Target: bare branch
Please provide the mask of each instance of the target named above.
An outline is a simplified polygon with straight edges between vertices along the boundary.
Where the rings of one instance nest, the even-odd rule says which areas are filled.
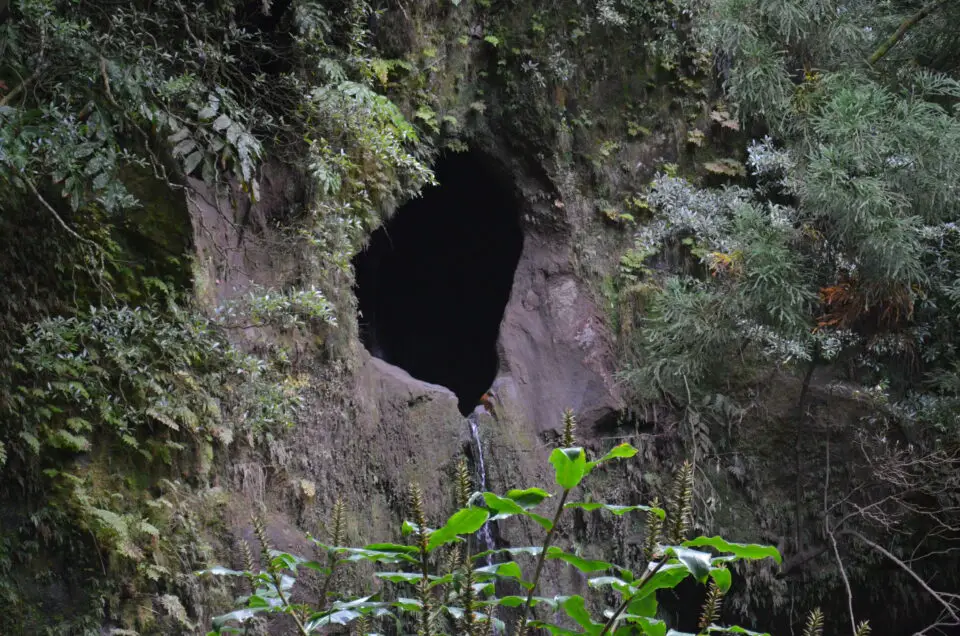
[[[826,445],[826,470],[824,482],[824,530],[831,542],[833,553],[845,586],[847,594],[849,617],[851,621],[852,635],[856,636],[857,632],[856,620],[853,608],[853,595],[851,586],[842,561],[836,539],[830,523],[830,517],[828,513],[828,495],[830,479],[830,447],[829,438],[827,438]]]
[[[935,0],[922,8],[903,22],[894,34],[885,40],[871,56],[868,60],[869,65],[873,65],[886,56],[889,51],[901,41],[907,32],[941,5],[945,4],[946,0]]]
[[[954,620],[953,625],[960,626],[960,616],[956,607],[946,600],[943,594],[931,588],[927,582],[905,563],[885,548],[867,538],[855,530],[845,530],[842,534],[848,534],[855,537],[887,558],[894,563],[909,575],[937,601]]]

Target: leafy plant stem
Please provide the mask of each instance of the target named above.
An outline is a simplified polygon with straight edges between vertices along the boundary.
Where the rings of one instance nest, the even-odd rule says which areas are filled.
[[[527,596],[524,608],[524,621],[530,618],[529,617],[532,606],[533,598],[537,588],[548,549],[551,545],[561,515],[570,492],[570,489],[564,489],[560,499],[552,522],[552,526],[545,536],[543,546],[538,558],[531,587]]]
[[[626,609],[636,596],[642,589],[662,567],[667,561],[667,555],[663,555],[654,568],[648,571],[641,580],[636,588],[635,592],[624,600],[613,614],[608,620],[599,636],[604,636],[610,632],[619,617]]]
[[[284,607],[291,607],[290,616],[293,618],[297,626],[298,632],[303,636],[309,636],[309,632],[298,615],[296,609],[292,608],[290,605],[289,601],[283,591],[281,577],[275,572],[271,572],[271,581],[278,594],[278,596]]]

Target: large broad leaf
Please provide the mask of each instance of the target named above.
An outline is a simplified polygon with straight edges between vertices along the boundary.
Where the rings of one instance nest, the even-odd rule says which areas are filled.
[[[470,507],[459,510],[450,517],[445,525],[432,533],[429,538],[427,550],[431,551],[444,544],[458,540],[458,535],[469,535],[480,529],[489,518],[488,510],[478,507]]]
[[[491,599],[482,603],[484,605],[499,605],[505,607],[514,608],[523,606],[526,602],[526,596],[511,595]],[[551,598],[534,596],[531,601],[531,606],[546,606],[551,611],[555,611],[559,608],[560,604],[566,597],[557,597]]]
[[[745,544],[728,542],[720,537],[708,537],[702,536],[682,543],[686,547],[712,547],[720,552],[733,554],[736,559],[757,559],[772,558],[778,563],[782,563],[782,558],[779,552],[775,547],[756,544]]]
[[[423,573],[411,572],[378,572],[374,573],[375,577],[395,583],[412,583],[419,582],[423,577]]]
[[[654,593],[649,595],[639,595],[635,598],[631,599],[628,605],[627,610],[630,614],[643,617],[653,617],[657,614],[658,604],[657,597]]]
[[[524,546],[526,547],[503,548],[485,551],[472,556],[472,560],[480,560],[494,554],[500,554],[504,553],[513,556],[521,555],[538,556],[542,551],[542,546]]]
[[[247,573],[243,571],[238,571],[219,566],[214,566],[212,568],[201,570],[195,572],[196,575],[200,575],[209,574],[219,576],[237,576],[246,575]]]
[[[576,555],[568,553],[556,546],[552,546],[547,550],[546,559],[555,559],[564,561],[584,572],[589,573],[607,570],[613,566],[608,561],[585,559]]]
[[[618,516],[634,511],[644,511],[642,512],[653,511],[660,519],[665,519],[665,511],[659,508],[653,508],[648,506],[640,505],[631,506],[607,504],[594,502],[572,502],[565,504],[564,508],[579,508],[587,511],[602,510],[613,513]]]
[[[669,563],[663,566],[644,583],[642,588],[638,590],[633,601],[638,601],[652,594],[661,589],[671,589],[675,587],[690,575],[689,569],[684,565],[680,563]]]
[[[556,484],[568,490],[577,486],[586,474],[586,457],[583,448],[576,447],[574,448],[554,449],[549,458],[550,463],[554,466]]]
[[[263,609],[261,607],[256,609],[241,609],[214,618],[212,622],[215,630],[220,630],[225,623],[231,621],[236,621],[240,623],[243,623],[253,617]]]
[[[553,495],[539,488],[534,487],[526,489],[514,489],[507,492],[506,497],[514,501],[524,509],[528,510],[538,505],[546,499]]]
[[[561,603],[561,607],[568,616],[584,629],[586,634],[599,634],[603,628],[603,624],[594,621],[586,607],[585,598],[575,595],[567,598]]]
[[[380,552],[414,554],[418,552],[418,547],[414,546],[390,543],[375,543],[364,546],[365,550]]]
[[[409,598],[401,597],[394,601],[391,605],[403,611],[412,612],[416,612],[421,610],[423,606],[421,600]]]
[[[710,570],[710,576],[714,581],[720,591],[726,593],[730,589],[732,582],[732,577],[731,573],[727,568],[719,567],[715,567]]]
[[[637,454],[637,449],[628,443],[624,443],[615,447],[598,460],[586,463],[586,474],[593,470],[593,468],[602,463],[604,463],[613,459],[624,458],[631,458]]]
[[[535,521],[548,531],[553,527],[552,521],[542,516],[536,514],[529,511],[530,506],[526,507],[516,500],[509,497],[502,497],[491,492],[483,493],[484,500],[488,508],[496,514],[490,520],[498,520],[508,518],[515,515],[527,516]]]
[[[592,578],[588,580],[588,586],[595,588],[600,588],[609,585],[623,596],[631,596],[637,591],[630,583],[618,577],[612,576],[601,576]]]
[[[369,596],[349,601],[336,601],[329,610],[311,615],[306,625],[308,631],[314,631],[324,626],[332,624],[345,625],[363,615],[381,616],[391,614],[387,608],[390,604],[373,600],[374,596]]]
[[[485,577],[494,576],[500,578],[509,578],[518,580],[522,580],[522,571],[519,565],[515,562],[511,561],[498,563],[487,566],[474,569],[474,574],[481,580]]]
[[[632,623],[640,626],[645,636],[664,636],[667,632],[667,626],[665,622],[651,617],[638,615],[629,612],[622,615],[622,619],[626,622]]]
[[[572,630],[553,624],[540,621],[532,621],[527,624],[531,627],[540,628],[546,630],[553,636],[582,636],[582,632]]]
[[[711,555],[705,552],[690,549],[683,547],[673,546],[666,549],[667,554],[675,556],[679,562],[685,566],[698,582],[705,582],[712,568]]]
[[[396,563],[407,562],[416,564],[420,562],[414,557],[408,554],[400,552],[392,552],[376,550],[371,550],[363,548],[336,548],[335,551],[345,561],[352,562],[364,560],[376,563]]]

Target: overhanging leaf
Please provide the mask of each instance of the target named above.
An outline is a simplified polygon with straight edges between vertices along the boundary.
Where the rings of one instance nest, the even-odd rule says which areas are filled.
[[[654,508],[642,505],[629,506],[608,504],[595,502],[572,502],[565,504],[564,508],[579,508],[587,511],[602,510],[613,513],[618,516],[634,511],[640,511],[647,512],[652,510],[658,516],[662,519],[665,518],[665,511],[659,508]]]
[[[555,480],[558,485],[568,490],[577,486],[586,474],[586,457],[583,449],[578,447],[572,448],[554,449],[549,459],[555,470]]]
[[[666,552],[676,557],[683,566],[685,566],[698,582],[705,582],[711,570],[712,565],[711,560],[711,555],[708,553],[687,548],[681,547],[669,547]]]
[[[628,443],[624,443],[615,447],[598,460],[589,462],[588,461],[586,469],[587,473],[593,470],[594,467],[600,464],[614,459],[625,458],[629,458],[633,457],[637,454],[638,450]]]
[[[732,577],[731,572],[727,569],[722,567],[718,568],[715,567],[710,570],[710,576],[714,581],[721,592],[726,593],[730,589],[732,582]]]
[[[488,508],[496,513],[490,520],[499,520],[508,518],[515,515],[519,515],[526,516],[534,520],[546,530],[549,531],[553,526],[552,521],[544,517],[531,512],[530,513],[528,508],[533,506],[526,507],[514,499],[507,497],[502,497],[493,493],[488,492],[483,494],[484,500]]]
[[[745,544],[729,542],[718,536],[712,537],[701,536],[683,543],[683,547],[712,547],[720,552],[731,553],[738,559],[756,559],[773,558],[778,564],[782,562],[782,557],[776,547],[756,544]]]
[[[450,542],[458,540],[458,535],[469,535],[480,529],[489,518],[488,510],[478,507],[470,507],[459,510],[450,517],[444,526],[430,534],[427,550],[431,551],[440,546]]]
[[[547,551],[546,558],[560,560],[567,562],[582,571],[588,573],[602,571],[608,569],[613,566],[607,561],[586,559],[567,552],[556,546],[552,546]]]

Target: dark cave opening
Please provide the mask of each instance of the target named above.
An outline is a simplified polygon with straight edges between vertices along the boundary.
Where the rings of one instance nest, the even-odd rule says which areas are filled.
[[[421,197],[404,205],[384,226],[374,232],[366,249],[355,257],[356,291],[359,304],[361,340],[373,356],[402,368],[417,379],[445,386],[457,395],[461,413],[469,414],[493,382],[498,368],[496,341],[522,247],[522,233],[519,222],[520,199],[509,174],[491,158],[478,151],[442,155],[435,168],[438,185],[426,188]]]

